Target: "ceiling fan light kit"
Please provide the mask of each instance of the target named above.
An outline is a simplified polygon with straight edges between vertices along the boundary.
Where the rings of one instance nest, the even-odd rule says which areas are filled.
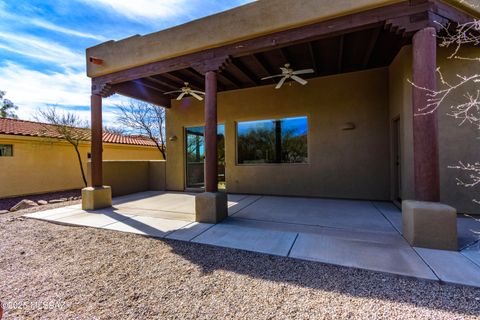
[[[283,67],[279,67],[282,73],[275,75],[262,78],[261,80],[266,80],[276,78],[281,78],[274,89],[279,89],[285,84],[286,80],[291,79],[302,85],[305,85],[309,82],[298,75],[306,74],[310,74],[316,72],[312,69],[308,69],[296,70],[292,69],[290,64],[286,63]],[[178,101],[182,100],[186,96],[191,96],[195,98],[200,101],[204,100],[203,96],[205,95],[205,92],[197,90],[193,90],[188,82],[185,82],[183,87],[177,90],[166,92],[165,91],[164,95],[179,93],[178,97],[175,99]]]
[[[279,74],[262,78],[261,80],[266,80],[276,78],[281,78],[279,82],[277,84],[275,88],[276,89],[280,89],[288,79],[291,79],[302,85],[307,85],[308,81],[300,77],[299,76],[299,75],[306,74],[310,74],[316,72],[312,69],[308,69],[296,70],[292,69],[290,64],[288,63],[283,66],[285,67],[280,67],[281,72],[283,73]]]
[[[166,92],[163,94],[165,95],[177,93],[180,93],[178,97],[175,99],[178,101],[182,100],[185,96],[192,96],[197,99],[197,100],[202,101],[204,100],[202,96],[203,95],[205,95],[205,92],[196,90],[193,90],[190,86],[188,82],[185,82],[183,87],[178,90],[177,90]]]

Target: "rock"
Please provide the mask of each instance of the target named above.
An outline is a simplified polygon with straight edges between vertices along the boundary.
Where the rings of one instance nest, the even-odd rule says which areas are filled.
[[[45,205],[48,204],[48,201],[44,200],[39,200],[38,199],[37,204],[41,205]]]
[[[0,214],[5,214],[9,212],[8,210],[0,210]]]
[[[39,205],[35,202],[31,200],[24,199],[15,205],[11,208],[10,209],[11,212],[25,209],[38,206]]]
[[[58,200],[61,200],[63,202],[68,201],[68,198],[61,198]]]
[[[47,202],[51,204],[56,203],[60,203],[65,201],[61,199],[51,199],[53,200],[50,200]]]
[[[71,201],[75,199],[75,197],[71,196],[73,197],[69,197],[68,200],[69,201]]]

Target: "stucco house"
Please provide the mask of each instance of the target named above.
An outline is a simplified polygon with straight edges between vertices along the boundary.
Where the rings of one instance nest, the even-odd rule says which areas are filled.
[[[0,198],[67,190],[74,189],[79,189],[84,186],[76,153],[72,145],[59,137],[57,132],[51,125],[47,125],[36,122],[4,118],[0,118]],[[106,160],[163,160],[154,142],[145,137],[137,136],[127,136],[104,132],[103,137],[103,153]],[[78,134],[85,136],[79,145],[79,150],[85,172],[87,172],[90,150],[90,133],[88,129],[78,129]]]
[[[447,168],[459,160],[472,162],[480,156],[475,129],[462,128],[441,109],[424,116],[414,116],[414,110],[427,104],[426,92],[411,86],[408,79],[423,87],[434,88],[441,85],[435,74],[439,66],[447,78],[452,79],[459,73],[479,72],[476,62],[448,60],[449,48],[438,48],[436,34],[441,34],[443,26],[454,26],[480,17],[480,9],[468,7],[463,1],[422,0],[416,1],[392,0],[260,0],[253,3],[169,29],[142,36],[136,35],[120,41],[108,41],[86,50],[87,74],[92,80],[92,187],[84,192],[90,200],[83,208],[108,206],[111,202],[109,191],[102,181],[102,137],[102,99],[114,94],[125,95],[167,108],[166,123],[168,157],[165,180],[166,189],[177,191],[206,191],[197,195],[197,220],[217,221],[223,218],[226,201],[220,186],[230,193],[260,194],[396,201],[408,199],[449,204],[461,212],[480,213],[479,207],[472,203],[475,190],[456,186],[457,172]],[[464,47],[463,56],[478,55],[478,47]],[[451,99],[461,99],[462,92],[457,92]]]

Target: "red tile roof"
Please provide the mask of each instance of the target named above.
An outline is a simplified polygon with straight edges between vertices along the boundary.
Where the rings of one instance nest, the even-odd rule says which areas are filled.
[[[5,118],[0,118],[0,134],[45,137],[61,139],[61,135],[57,132],[55,125],[37,122]],[[123,144],[132,145],[151,146],[153,147],[157,145],[146,136],[132,135],[133,136],[116,134],[115,133],[103,132],[103,142],[106,143]],[[77,136],[82,140],[90,140],[90,129],[79,128],[75,128]]]

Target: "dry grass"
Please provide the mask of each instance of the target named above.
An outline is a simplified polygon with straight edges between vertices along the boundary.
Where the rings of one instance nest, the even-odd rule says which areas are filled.
[[[282,319],[286,318],[307,319],[408,319],[417,318],[440,319],[477,319],[480,315],[480,289],[425,282],[383,274],[259,254],[174,241],[163,241],[135,235],[87,228],[62,226],[20,217],[20,213],[0,215],[0,299],[6,308],[6,319],[23,318],[93,319],[98,318],[133,319],[151,318],[162,319]],[[55,302],[54,308],[39,308],[38,303]],[[14,303],[24,303],[24,308],[8,309]]]

